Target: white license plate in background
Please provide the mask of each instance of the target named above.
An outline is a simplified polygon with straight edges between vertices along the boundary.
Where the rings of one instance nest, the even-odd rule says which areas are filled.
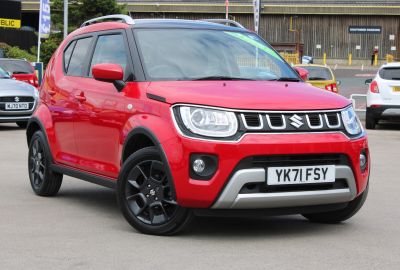
[[[335,182],[335,165],[322,165],[320,166],[310,166],[288,167],[272,167],[268,168],[267,175],[267,185],[278,185],[307,184],[326,183],[330,183]]]
[[[6,103],[5,105],[5,109],[8,110],[28,110],[29,108],[29,103]]]

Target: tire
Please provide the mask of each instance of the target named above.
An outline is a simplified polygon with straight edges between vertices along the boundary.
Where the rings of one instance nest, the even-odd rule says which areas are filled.
[[[364,192],[348,204],[346,208],[335,211],[319,213],[307,214],[303,214],[303,216],[312,222],[319,223],[334,224],[342,222],[350,218],[356,214],[360,210],[364,203],[367,197],[368,193],[368,184]]]
[[[375,129],[376,123],[377,125],[377,120],[369,110],[367,107],[366,118],[366,129],[373,129],[371,130]]]
[[[51,158],[49,149],[45,136],[42,131],[36,131],[32,137],[29,145],[28,164],[29,176],[31,185],[33,190],[37,195],[42,196],[53,196],[57,194],[61,186],[62,182],[63,175],[58,173],[53,172],[50,168],[51,162]]]
[[[132,154],[124,163],[118,180],[117,191],[117,195],[119,206],[125,218],[131,226],[142,233],[154,235],[171,235],[176,233],[183,229],[190,221],[192,217],[192,210],[177,205],[175,198],[173,184],[168,173],[166,164],[164,164],[156,147],[146,147]]]
[[[21,128],[26,128],[28,123],[27,121],[19,121],[15,123]]]

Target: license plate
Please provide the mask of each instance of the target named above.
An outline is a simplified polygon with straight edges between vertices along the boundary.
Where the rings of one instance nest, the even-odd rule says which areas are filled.
[[[28,110],[29,108],[29,103],[6,103],[5,105],[5,109],[8,110]]]
[[[391,89],[393,89],[393,92],[400,92],[400,86],[395,86]]]
[[[335,165],[323,165],[319,166],[310,166],[288,167],[272,167],[268,168],[267,173],[267,185],[283,185],[304,184],[331,183],[335,182]]]

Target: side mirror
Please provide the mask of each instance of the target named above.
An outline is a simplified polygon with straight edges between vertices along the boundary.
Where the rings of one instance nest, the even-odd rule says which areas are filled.
[[[336,83],[337,85],[338,86],[339,86],[343,83],[339,80],[338,79]]]
[[[365,84],[368,85],[372,83],[372,79],[367,79],[366,81],[365,79]]]
[[[294,67],[295,70],[304,81],[307,81],[308,79],[309,73],[306,69],[299,67]]]
[[[92,70],[93,78],[100,81],[109,82],[114,84],[118,91],[122,91],[125,86],[125,82],[123,82],[124,72],[121,66],[117,64],[105,63],[101,63],[103,64],[97,64],[92,67]]]

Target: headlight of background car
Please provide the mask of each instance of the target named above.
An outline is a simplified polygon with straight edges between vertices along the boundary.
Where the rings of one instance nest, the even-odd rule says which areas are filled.
[[[236,117],[234,113],[221,110],[217,110],[199,107],[193,107],[183,106],[179,108],[180,115],[184,125],[187,129],[193,133],[209,137],[229,137],[235,135],[238,129],[238,122]]]
[[[35,99],[38,99],[39,97],[39,93],[38,89],[34,88],[34,95]]]
[[[362,128],[359,121],[357,116],[352,106],[350,106],[341,112],[342,118],[346,131],[351,135],[357,135],[361,133],[362,132]]]

